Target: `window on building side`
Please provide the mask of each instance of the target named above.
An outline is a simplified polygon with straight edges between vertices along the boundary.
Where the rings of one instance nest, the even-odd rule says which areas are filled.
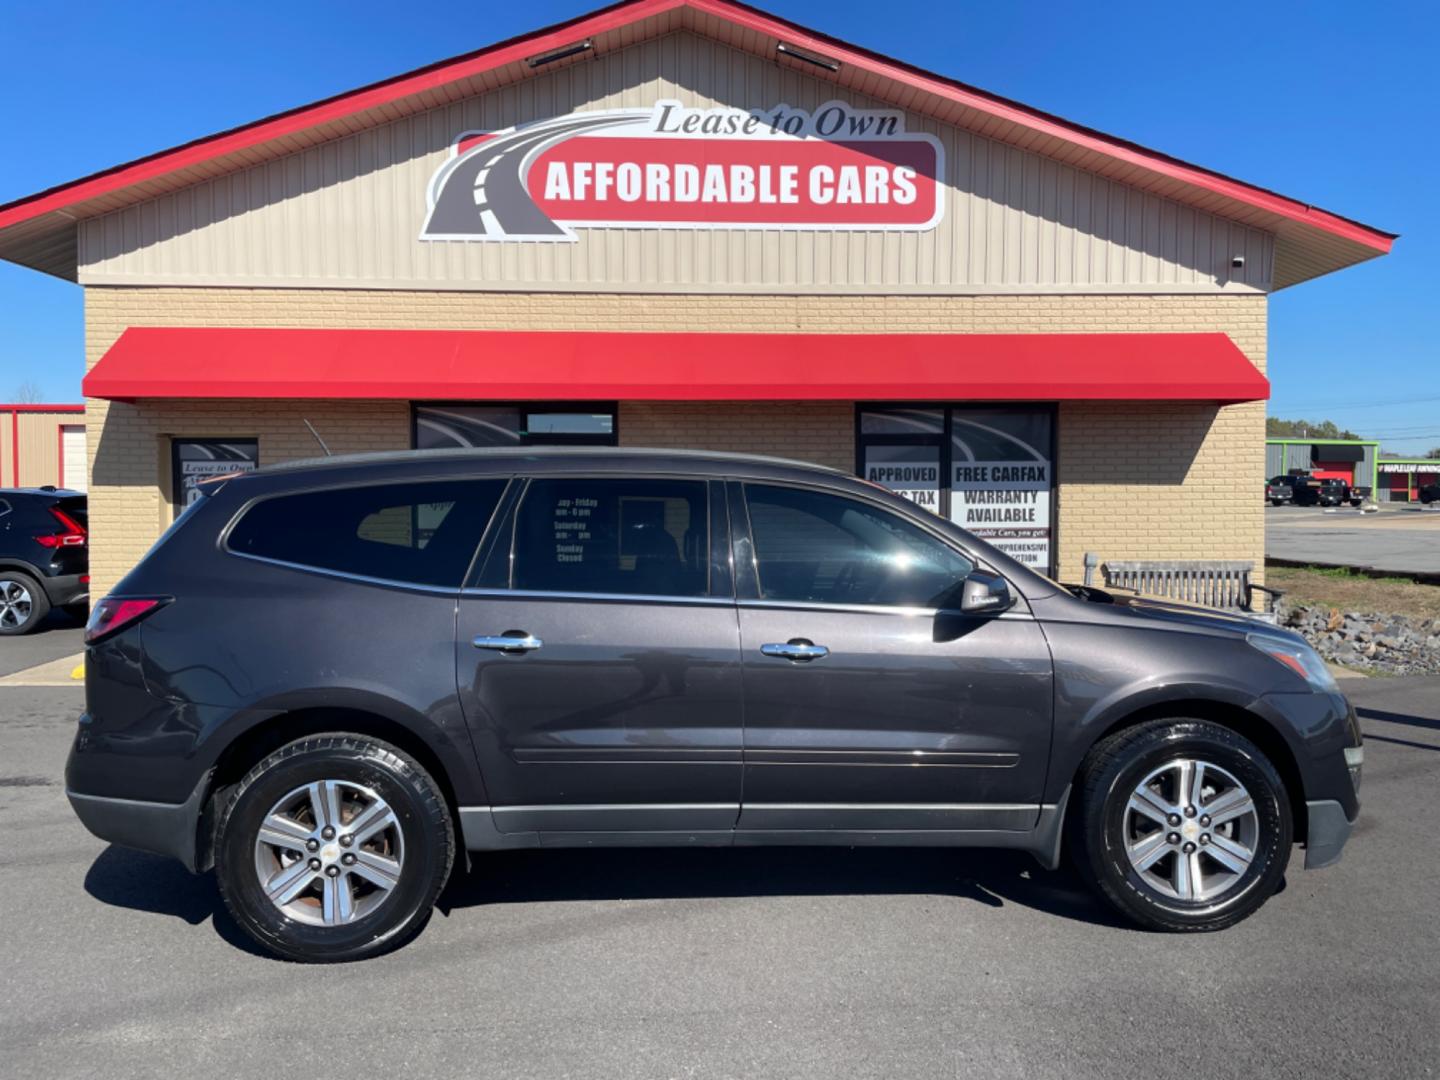
[[[550,445],[616,445],[618,434],[615,405],[607,403],[588,403],[572,406],[508,404],[436,404],[414,406],[413,444],[416,449],[448,449],[472,447]]]

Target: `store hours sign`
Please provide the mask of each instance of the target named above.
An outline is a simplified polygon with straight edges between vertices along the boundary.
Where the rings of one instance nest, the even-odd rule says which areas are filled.
[[[431,176],[421,240],[514,241],[575,241],[574,226],[641,228],[855,230],[925,231],[934,227],[943,216],[943,147],[932,134],[905,131],[903,112],[857,108],[832,100],[811,111],[780,105],[767,109],[691,108],[667,99],[649,108],[578,112],[497,132],[466,132],[456,137],[446,161]]]

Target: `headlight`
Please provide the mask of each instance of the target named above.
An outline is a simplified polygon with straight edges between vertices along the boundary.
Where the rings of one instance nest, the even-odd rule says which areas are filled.
[[[1328,693],[1338,693],[1338,687],[1332,674],[1316,651],[1307,644],[1289,639],[1262,633],[1250,633],[1246,639],[1249,644],[1270,656],[1307,682],[1316,691]]]

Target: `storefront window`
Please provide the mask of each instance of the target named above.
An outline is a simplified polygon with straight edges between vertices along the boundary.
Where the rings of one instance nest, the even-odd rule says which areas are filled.
[[[860,412],[861,433],[867,435],[942,435],[944,430],[945,414],[943,409],[868,409]]]
[[[173,438],[172,443],[172,476],[174,505],[183,509],[201,497],[197,486],[204,480],[225,474],[255,470],[258,466],[258,439],[233,439]]]
[[[417,449],[446,449],[472,447],[545,445],[617,445],[616,411],[614,405],[589,403],[573,407],[538,406],[533,408],[521,404],[483,405],[466,404],[416,404],[413,413],[413,446]]]
[[[613,412],[529,412],[525,413],[524,430],[532,439],[542,436],[555,435],[575,436],[580,435],[610,438],[614,435],[615,419]]]
[[[1054,411],[1050,406],[861,407],[858,418],[860,475],[952,521],[1025,564],[1045,573],[1052,569],[1051,510],[1054,479],[1052,454]]]

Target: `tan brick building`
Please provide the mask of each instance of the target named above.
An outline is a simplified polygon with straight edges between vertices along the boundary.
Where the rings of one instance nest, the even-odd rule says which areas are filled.
[[[1079,578],[1085,551],[1107,558],[1188,557],[1263,559],[1262,500],[1240,497],[1263,472],[1267,295],[1389,251],[1391,235],[898,63],[725,0],[636,0],[0,207],[0,257],[78,281],[85,289],[93,585],[102,594],[142,555],[205,474],[332,452],[493,443],[592,442],[766,452],[861,471],[1065,579]]]

